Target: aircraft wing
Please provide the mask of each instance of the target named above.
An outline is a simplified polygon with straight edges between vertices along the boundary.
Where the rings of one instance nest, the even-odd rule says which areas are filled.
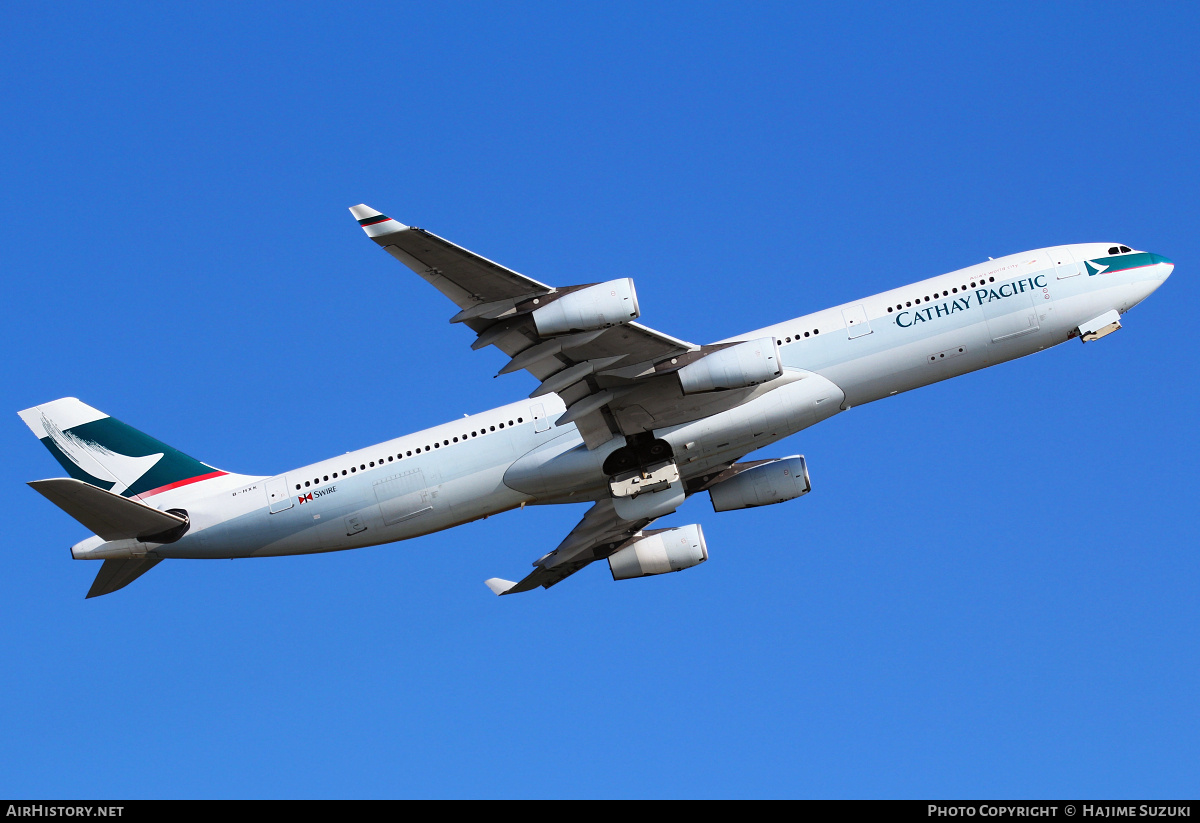
[[[594,561],[606,558],[619,549],[650,524],[654,519],[624,521],[618,517],[610,498],[596,502],[557,548],[536,562],[534,571],[518,582],[492,578],[486,581],[489,588],[498,595],[525,592],[538,587],[549,588]]]
[[[419,228],[406,226],[364,205],[349,209],[366,233],[394,257],[424,278],[462,309],[467,310],[479,305],[518,298],[530,298],[551,293],[554,288],[526,277]]]
[[[498,373],[526,370],[542,383],[530,396],[557,392],[568,408],[557,424],[575,423],[589,448],[595,448],[617,435],[629,435],[693,420],[740,404],[749,392],[736,390],[700,397],[684,397],[673,372],[719,347],[700,347],[630,321],[604,329],[543,336],[533,318],[533,311],[586,286],[551,287],[506,268],[420,228],[406,226],[363,204],[349,209],[370,238],[444,294],[461,310],[450,321],[463,324],[477,334],[473,349],[494,345],[512,358]]]

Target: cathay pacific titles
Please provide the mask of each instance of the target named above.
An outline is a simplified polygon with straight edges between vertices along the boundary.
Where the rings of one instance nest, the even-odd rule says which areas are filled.
[[[1049,299],[1045,273],[1003,284],[993,289],[977,289],[973,295],[963,295],[962,297],[914,311],[901,311],[896,318],[896,324],[905,328],[959,311],[964,311],[970,308],[970,300],[974,296],[980,305],[994,301],[1019,295],[1029,291],[1043,290],[1043,298]]]

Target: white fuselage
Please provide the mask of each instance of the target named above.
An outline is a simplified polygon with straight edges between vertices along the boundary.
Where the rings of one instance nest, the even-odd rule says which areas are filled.
[[[1144,265],[1094,272],[1095,264],[1077,262],[1105,256],[1106,244],[1084,244],[1012,255],[733,337],[731,342],[772,336],[780,343],[783,376],[756,388],[747,401],[727,411],[653,433],[671,444],[683,479],[701,476],[848,408],[1042,350],[1068,340],[1082,324],[1112,310],[1123,313],[1149,295],[1173,270],[1169,261],[1143,253]],[[556,394],[510,404],[272,477],[220,476],[157,496],[155,508],[186,507],[192,528],[174,544],[133,545],[131,557],[214,558],[283,555],[343,550],[409,539],[525,505],[596,500],[608,495],[603,459],[625,443],[621,436],[590,452],[573,424],[553,425],[565,408]],[[73,548],[75,557],[97,557],[104,541],[94,537]]]

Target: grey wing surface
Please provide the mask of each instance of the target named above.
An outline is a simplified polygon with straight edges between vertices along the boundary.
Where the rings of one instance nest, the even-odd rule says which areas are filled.
[[[556,549],[538,560],[533,571],[518,583],[493,577],[485,583],[497,594],[510,594],[528,591],[538,587],[549,588],[593,562],[606,558],[621,548],[651,523],[653,519],[625,521],[618,518],[611,500],[606,499],[595,503]]]
[[[420,228],[406,226],[363,204],[350,209],[369,237],[445,295],[460,309],[450,321],[463,324],[476,333],[475,350],[493,344],[512,359],[498,373],[526,370],[542,383],[530,396],[556,392],[568,408],[557,424],[575,423],[589,448],[595,448],[616,436],[665,424],[663,411],[678,416],[678,382],[662,379],[687,354],[701,348],[631,321],[601,329],[546,336],[540,335],[531,315],[537,307],[594,284],[556,288],[520,274]]]
[[[419,228],[406,226],[364,205],[359,205],[350,209],[366,233],[394,257],[428,281],[465,312],[483,305],[523,298],[530,298],[551,293],[553,288],[526,277]]]
[[[698,346],[632,322],[640,313],[631,279],[623,278],[596,284],[553,287],[513,271],[420,228],[406,226],[363,204],[350,209],[369,237],[449,298],[460,310],[450,319],[475,331],[474,350],[494,345],[510,357],[500,374],[525,370],[541,381],[530,397],[556,392],[567,408],[555,425],[574,424],[588,449],[594,449],[616,437],[629,437],[713,414],[745,402],[753,388],[708,391],[684,396],[679,369],[733,343]],[[496,594],[514,593],[552,586],[596,560],[602,560],[642,537],[647,526],[667,512],[660,509],[645,510],[651,517],[623,521],[610,497],[595,503],[559,546],[535,562],[533,571],[518,583],[495,578],[486,582]],[[583,290],[591,290],[566,301],[562,306],[579,305],[598,291],[600,302],[621,301],[611,315],[597,310],[571,325],[542,324],[537,318],[557,301]]]

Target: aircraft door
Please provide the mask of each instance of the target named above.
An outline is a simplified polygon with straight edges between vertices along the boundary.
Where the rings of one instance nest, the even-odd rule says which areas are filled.
[[[1079,265],[1074,259],[1073,255],[1069,247],[1063,246],[1050,249],[1049,252],[1051,259],[1055,266],[1057,274],[1057,279],[1061,280],[1081,274]]]
[[[845,309],[841,312],[845,320],[849,338],[852,339],[872,333],[864,306],[860,305]]]
[[[550,422],[546,416],[543,404],[538,403],[531,406],[530,412],[532,417],[535,422],[535,432],[539,433],[550,429]]]
[[[287,486],[286,476],[280,476],[268,480],[265,485],[266,493],[269,505],[269,512],[272,514],[292,508],[294,502]]]

